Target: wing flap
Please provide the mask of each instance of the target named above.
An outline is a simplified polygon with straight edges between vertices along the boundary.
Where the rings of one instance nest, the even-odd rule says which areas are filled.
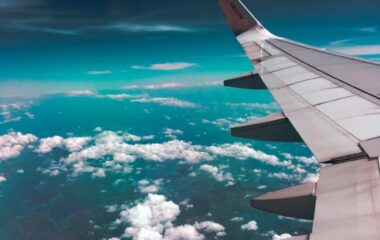
[[[379,162],[376,160],[368,161],[367,159],[355,161],[324,167],[321,170],[316,192],[317,199],[314,220],[313,229],[310,240],[345,240],[349,239],[366,240],[373,240],[380,239],[378,229],[380,229],[380,185]]]

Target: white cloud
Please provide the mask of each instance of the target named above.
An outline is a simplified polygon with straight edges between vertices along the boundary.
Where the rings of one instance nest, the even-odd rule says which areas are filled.
[[[4,104],[0,104],[0,117],[4,118],[2,119],[4,120],[0,121],[0,124],[4,124],[12,122],[17,122],[21,120],[23,118],[20,116],[15,116],[14,117],[15,113],[19,113],[21,111],[25,111],[29,106],[29,104],[20,102],[16,102],[14,103]],[[24,114],[28,117],[27,113]]]
[[[352,46],[340,47],[332,48],[332,50],[343,53],[351,55],[376,55],[380,54],[380,45],[365,45],[361,46]]]
[[[232,107],[240,107],[251,110],[253,109],[258,110],[265,110],[271,112],[277,111],[279,110],[279,106],[276,102],[268,104],[266,103],[228,103],[225,105]]]
[[[175,160],[182,160],[188,163],[194,163],[206,160],[212,160],[211,156],[206,152],[202,151],[202,146],[193,146],[192,144],[177,140],[161,143],[139,144],[129,144],[122,134],[121,136],[114,132],[107,131],[99,134],[94,138],[94,145],[85,148],[80,151],[71,153],[64,161],[65,165],[73,168],[75,174],[86,172],[92,172],[96,170],[96,167],[91,167],[94,163],[93,159],[101,159],[111,155],[111,160],[103,161],[103,168],[110,168],[116,171],[123,170],[122,166],[127,167],[128,164],[139,158],[148,161],[152,161],[161,162]]]
[[[139,184],[139,189],[141,193],[155,193],[159,191],[163,181],[163,179],[158,179],[152,182],[149,181],[144,179],[145,180],[141,180],[137,183]]]
[[[183,207],[187,210],[190,209],[194,207],[194,205],[190,203],[190,199],[186,199],[182,201],[178,204]]]
[[[190,225],[184,225],[180,226],[168,229],[165,233],[165,235],[164,240],[203,240],[206,238],[201,234],[200,234],[194,226]]]
[[[7,160],[11,158],[14,158],[19,156],[24,148],[28,145],[37,141],[38,139],[37,137],[31,134],[24,134],[17,132],[8,132],[10,133],[0,136],[0,161]]]
[[[102,95],[98,95],[98,97],[103,98],[107,98],[117,100],[121,100],[135,98],[136,96],[128,94],[122,93],[124,94],[112,94]]]
[[[128,142],[138,142],[150,140],[154,139],[154,136],[152,135],[144,136],[142,137],[127,133],[123,135],[123,139]]]
[[[107,75],[112,74],[112,71],[108,70],[91,70],[93,71],[88,71],[87,74],[90,75]]]
[[[52,137],[40,139],[40,144],[36,152],[41,153],[47,153],[51,152],[54,148],[63,147],[65,147],[68,151],[73,152],[81,150],[92,139],[89,137],[74,137],[65,139],[59,136],[54,136]]]
[[[314,182],[318,182],[319,178],[319,174],[317,174],[309,173],[311,174],[307,174],[307,175],[303,181],[305,183]]]
[[[237,222],[241,222],[245,219],[242,217],[234,217],[230,219],[232,220],[230,221]]]
[[[206,232],[212,232],[217,233],[217,236],[222,236],[226,235],[225,231],[225,227],[220,224],[210,221],[205,221],[200,223],[196,222],[194,225],[197,230],[203,230]]]
[[[164,97],[158,98],[160,97],[155,98],[151,98],[147,97],[148,98],[143,98],[132,100],[132,102],[147,103],[157,103],[161,105],[162,106],[169,106],[185,108],[196,108],[197,106],[196,104],[186,101],[181,100],[174,98],[162,98]]]
[[[360,29],[361,32],[374,33],[378,32],[378,28],[373,26],[369,27],[365,27],[361,28]]]
[[[123,32],[130,32],[134,33],[145,32],[192,32],[193,30],[189,28],[179,26],[171,25],[165,25],[161,24],[153,25],[131,24],[125,23],[117,23],[119,24],[114,24],[106,27],[106,29],[122,31]]]
[[[0,176],[0,183],[5,182],[7,180],[4,176]]]
[[[102,178],[106,177],[106,174],[104,169],[98,168],[100,169],[98,169],[91,175],[94,177]]]
[[[293,236],[287,233],[285,233],[280,235],[275,234],[272,238],[272,240],[282,240],[287,239],[292,237]]]
[[[169,71],[180,70],[196,66],[198,65],[194,63],[180,62],[174,62],[172,63],[164,63],[154,64],[150,66],[140,66],[136,65],[131,67],[134,69],[146,70],[150,70]]]
[[[314,156],[310,157],[300,156],[295,156],[294,158],[297,160],[302,162],[306,164],[319,164],[315,157]]]
[[[175,161],[179,161],[186,164],[195,164],[201,162],[214,160],[220,157],[242,160],[253,159],[272,165],[287,166],[286,163],[280,163],[277,157],[254,149],[248,144],[236,143],[211,146],[194,145],[192,143],[174,139],[170,141],[159,143],[142,143],[139,141],[149,140],[153,139],[153,136],[140,137],[129,133],[104,131],[91,138],[87,137],[77,138],[73,137],[65,139],[58,136],[42,139],[36,151],[42,153],[48,153],[57,147],[66,149],[71,153],[60,162],[66,171],[72,171],[74,176],[83,173],[95,173],[99,169],[116,172],[131,172],[130,164],[137,159],[156,162]],[[201,170],[208,172],[218,181],[228,181],[229,186],[234,183],[234,179],[230,173],[224,173],[223,167],[214,167],[210,165],[203,165]]]
[[[73,96],[90,96],[95,94],[91,91],[87,89],[83,90],[73,90],[68,92],[68,95]]]
[[[92,140],[92,138],[88,137],[72,137],[64,140],[63,143],[66,149],[71,152],[79,151],[83,149],[88,143],[88,142]]]
[[[208,120],[206,119],[202,119],[202,123],[207,124],[212,124],[219,127],[221,130],[225,131],[229,131],[232,126],[253,121],[254,120],[258,118],[255,116],[249,116],[251,117],[247,117],[231,118],[233,117],[225,118],[220,118],[213,121]]]
[[[290,175],[283,172],[275,172],[277,173],[273,173],[269,174],[269,177],[272,177],[282,179],[288,179],[288,180],[293,178],[294,177]]]
[[[136,86],[136,88],[148,89],[151,90],[162,89],[179,88],[183,87],[185,85],[182,83],[165,83],[161,84],[157,84],[149,85],[145,85],[140,87]]]
[[[123,210],[120,214],[120,222],[130,223],[130,227],[126,228],[125,232],[125,236],[136,239],[142,239],[138,238],[139,234],[144,234],[148,230],[148,235],[152,235],[156,237],[161,236],[164,231],[165,226],[172,226],[173,222],[177,217],[180,213],[180,209],[178,205],[171,201],[167,201],[166,197],[161,195],[149,194],[143,202],[138,204],[132,208]]]
[[[64,140],[62,137],[58,136],[54,136],[54,137],[45,138],[40,140],[40,144],[37,150],[35,150],[39,153],[47,153],[52,151],[53,149],[62,145]]]
[[[258,228],[257,222],[253,220],[253,221],[248,222],[248,223],[241,226],[242,231],[243,230],[250,231],[256,231]]]
[[[25,114],[28,118],[34,120],[32,119],[36,119],[35,118],[34,114],[30,113],[31,112],[26,112]]]
[[[217,180],[218,181],[228,181],[232,183],[235,181],[231,174],[229,173],[225,173],[217,167],[206,164],[205,164],[200,167],[200,170],[207,172],[213,176],[213,178]],[[231,183],[230,185],[232,185]]]
[[[165,137],[173,139],[176,139],[178,135],[182,135],[183,133],[183,131],[182,130],[166,128],[165,130],[164,128],[164,133]]]
[[[215,86],[222,85],[222,82],[220,81],[212,81],[212,82],[192,83],[174,82],[170,83],[154,84],[140,86],[136,85],[129,85],[122,88],[126,89],[137,89],[156,90],[163,89],[182,88],[201,87]]]
[[[93,130],[96,132],[101,132],[102,130],[102,128],[101,127],[97,127]]]
[[[235,158],[241,160],[246,160],[251,158],[254,159],[273,165],[282,165],[277,156],[271,155],[269,155],[261,151],[258,151],[250,147],[250,145],[246,144],[239,143],[236,143],[232,144],[225,144],[218,146],[211,146],[206,149],[213,154],[218,156]]]
[[[179,226],[174,226],[174,224],[181,212],[179,206],[162,195],[153,194],[149,194],[143,202],[139,203],[132,207],[128,208],[123,205],[124,209],[121,212],[118,219],[113,223],[117,225],[128,224],[128,226],[124,232],[124,237],[133,239],[134,240],[204,240],[205,236],[199,231],[202,231],[215,234],[215,238],[225,235],[225,228],[219,224],[211,221],[197,222],[192,225],[188,224]],[[142,183],[145,184],[149,181],[143,180]],[[117,209],[117,207],[112,207],[112,210]]]
[[[151,144],[135,145],[130,148],[131,152],[140,158],[147,160],[153,161],[162,162],[170,160],[183,160],[188,163],[197,163],[203,160],[212,160],[211,156],[206,152],[202,151],[201,146],[197,146],[190,143],[178,140],[173,140],[168,142]]]

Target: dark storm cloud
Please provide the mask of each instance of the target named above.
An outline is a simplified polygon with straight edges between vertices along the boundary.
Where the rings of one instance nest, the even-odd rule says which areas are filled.
[[[6,37],[19,36],[21,32],[23,37],[30,35],[38,38],[38,34],[44,35],[44,33],[66,35],[74,35],[100,33],[105,31],[140,32],[156,32],[160,31],[167,32],[191,32],[198,28],[221,26],[225,23],[216,0],[94,0],[0,0],[0,31],[8,33]],[[304,17],[313,18],[324,18],[335,19],[349,17],[357,18],[366,17],[380,17],[380,5],[378,0],[354,0],[350,1],[340,0],[245,0],[245,2],[258,16],[264,22],[279,19],[296,19]]]

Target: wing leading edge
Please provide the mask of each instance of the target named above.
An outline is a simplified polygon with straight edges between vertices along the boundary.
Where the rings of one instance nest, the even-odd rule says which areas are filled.
[[[303,140],[313,153],[319,162],[332,164],[322,166],[318,183],[314,184],[305,184],[265,195],[252,200],[252,205],[257,208],[292,217],[313,219],[313,230],[310,236],[304,236],[300,239],[324,240],[355,239],[380,239],[380,182],[379,167],[380,145],[380,75],[380,64],[337,53],[330,52],[278,37],[267,31],[239,0],[218,0],[238,41],[255,67],[254,72],[232,80],[225,81],[225,85],[248,89],[268,89],[281,107],[282,112],[232,129],[233,135],[251,139],[279,141],[296,141]]]

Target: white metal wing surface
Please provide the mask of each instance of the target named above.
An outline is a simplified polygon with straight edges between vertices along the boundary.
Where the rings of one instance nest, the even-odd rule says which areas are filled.
[[[267,31],[239,0],[218,0],[239,42],[255,67],[254,72],[237,78],[225,81],[226,86],[250,89],[268,89],[281,107],[281,112],[232,129],[232,135],[259,140],[284,141],[304,141],[320,163],[323,163],[318,183],[308,183],[265,195],[252,200],[252,205],[257,208],[292,217],[313,219],[313,230],[310,235],[299,237],[299,239],[324,240],[380,239],[380,180],[379,167],[380,145],[380,64],[342,54],[330,52],[278,37]]]

